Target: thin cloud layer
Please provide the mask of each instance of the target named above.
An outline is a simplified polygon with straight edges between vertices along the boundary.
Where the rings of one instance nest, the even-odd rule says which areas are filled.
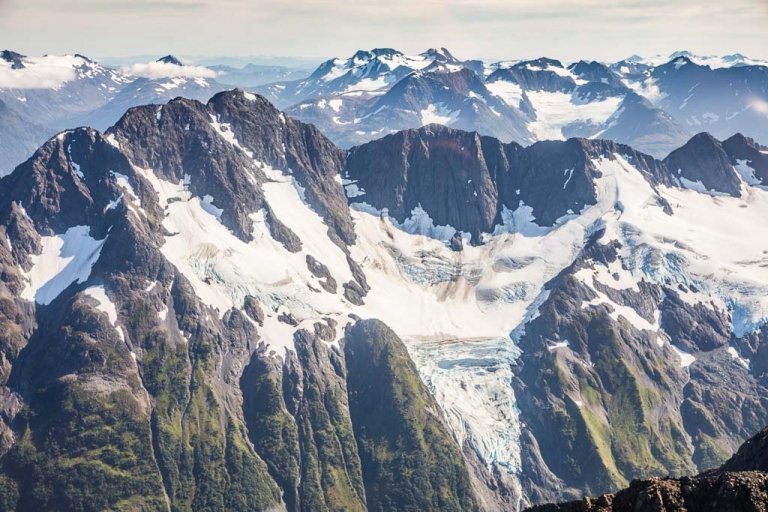
[[[0,88],[17,89],[40,89],[55,88],[75,78],[76,74],[75,67],[78,63],[76,57],[62,56],[47,56],[45,57],[24,59],[26,67],[19,69],[12,69],[10,63],[0,60]]]
[[[121,67],[122,72],[129,75],[153,79],[164,78],[214,78],[218,75],[215,71],[201,66],[181,66],[169,63],[159,62],[151,62],[147,63],[139,63]]]

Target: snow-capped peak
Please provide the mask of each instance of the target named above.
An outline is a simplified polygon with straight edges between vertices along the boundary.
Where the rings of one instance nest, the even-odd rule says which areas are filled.
[[[0,59],[1,59],[11,64],[12,69],[20,69],[25,67],[23,62],[24,56],[16,52],[8,50],[3,50],[0,54]]]
[[[659,54],[648,57],[644,57],[637,55],[633,55],[622,62],[633,64],[639,64],[649,66],[660,66],[670,62],[674,62],[680,59],[702,66],[708,66],[713,69],[755,65],[768,66],[768,60],[754,59],[746,56],[740,53],[735,53],[721,56],[717,55],[700,55],[686,50],[674,52],[667,56]]]
[[[45,55],[41,57],[27,57],[7,50],[0,53],[0,89],[55,89],[68,82],[80,79],[88,79],[103,76],[108,79],[116,80],[120,78],[112,71],[105,68],[94,61],[81,55]]]
[[[460,61],[453,56],[450,51],[443,47],[439,48],[431,48],[424,52],[419,55],[427,60],[440,62],[451,63],[459,63]]]

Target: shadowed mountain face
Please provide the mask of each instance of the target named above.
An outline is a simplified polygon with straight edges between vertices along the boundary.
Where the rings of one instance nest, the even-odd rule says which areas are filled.
[[[524,506],[614,491],[636,478],[693,473],[721,465],[749,435],[767,424],[764,249],[754,244],[768,212],[763,146],[740,134],[722,142],[702,133],[662,162],[616,142],[578,138],[521,145],[438,125],[405,130],[343,152],[312,126],[293,119],[255,94],[234,91],[218,93],[206,103],[188,99],[131,108],[105,133],[85,127],[57,134],[0,183],[0,510],[518,510]],[[446,51],[434,51],[434,63],[457,66]],[[732,484],[716,475],[701,490]],[[470,88],[477,82],[464,71],[452,71]],[[580,66],[576,78],[606,71]],[[530,64],[562,74],[556,62]]]
[[[565,142],[540,142],[526,148],[514,143],[504,144],[495,139],[431,124],[421,130],[409,130],[351,149],[347,160],[345,178],[355,182],[356,190],[365,190],[352,198],[352,202],[363,202],[379,209],[386,208],[391,216],[401,222],[410,217],[413,210],[420,207],[427,211],[436,225],[449,225],[472,236],[471,240],[479,243],[482,233],[491,233],[502,220],[505,210],[528,206],[538,225],[553,226],[561,219],[580,211],[597,200],[594,182],[599,172],[592,162],[593,158],[615,153],[623,154],[647,174],[650,183],[669,183],[670,178],[662,164],[628,147],[609,142],[572,139]]]

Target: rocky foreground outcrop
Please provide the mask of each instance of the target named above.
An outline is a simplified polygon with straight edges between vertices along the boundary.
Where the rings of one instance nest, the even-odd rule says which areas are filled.
[[[730,512],[745,511],[762,512],[768,510],[768,453],[765,448],[768,441],[768,428],[744,443],[733,457],[720,468],[693,477],[673,478],[657,478],[633,481],[627,488],[616,493],[562,504],[548,504],[530,508],[529,512],[611,512],[626,511],[673,512],[695,511],[700,512]]]

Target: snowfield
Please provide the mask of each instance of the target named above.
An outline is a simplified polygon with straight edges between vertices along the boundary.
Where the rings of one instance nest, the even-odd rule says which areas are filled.
[[[22,298],[44,305],[48,305],[63,291],[74,282],[82,283],[88,280],[92,267],[98,259],[106,239],[96,240],[90,237],[90,226],[75,226],[67,230],[64,234],[58,235],[41,237],[42,251],[39,255],[32,255],[32,267],[30,271],[23,273],[28,282],[22,293]]]
[[[623,98],[619,96],[611,97],[601,101],[581,102],[574,95],[560,92],[528,91],[526,94],[533,105],[537,115],[537,119],[529,124],[529,128],[538,140],[559,140],[567,138],[562,129],[571,124],[579,122],[590,123],[595,126],[594,135],[599,131],[599,126],[607,121],[617,110]]]

